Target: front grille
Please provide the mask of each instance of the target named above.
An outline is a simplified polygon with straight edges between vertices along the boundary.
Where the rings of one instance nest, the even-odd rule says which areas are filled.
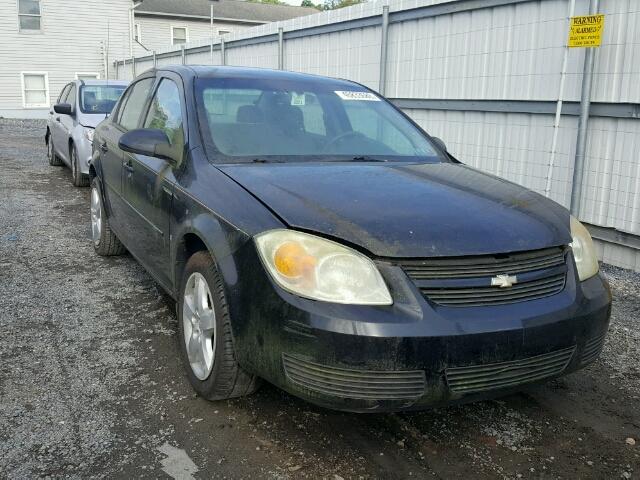
[[[564,371],[571,360],[576,346],[544,354],[519,360],[506,362],[462,367],[447,368],[445,372],[447,383],[451,391],[457,393],[475,393],[516,386],[558,375]]]
[[[312,391],[326,395],[339,397],[372,400],[414,400],[423,395],[425,388],[425,372],[420,370],[410,371],[387,371],[359,370],[331,367],[312,362],[299,357],[283,353],[283,363],[286,377],[291,382]]]
[[[403,261],[400,264],[409,277],[414,280],[483,277],[491,277],[501,274],[514,274],[555,267],[565,264],[565,249],[560,247],[546,249],[529,252],[498,255],[491,255],[460,257],[436,258],[432,259]]]
[[[581,355],[581,364],[586,364],[596,360],[600,354],[604,345],[605,338],[606,332],[601,333],[603,334],[598,335],[587,341]]]
[[[562,246],[536,251],[510,254],[412,260],[401,261],[397,263],[413,281],[427,299],[439,305],[455,307],[466,307],[514,303],[542,298],[556,294],[564,289],[566,274],[566,250]],[[517,275],[517,282],[506,288],[492,285],[492,278],[500,275]]]
[[[487,286],[468,288],[429,288],[421,289],[422,293],[432,301],[441,305],[450,306],[479,306],[511,303],[541,298],[558,293],[563,289],[565,280],[565,273],[538,280],[520,283],[509,288],[501,288],[493,286]]]

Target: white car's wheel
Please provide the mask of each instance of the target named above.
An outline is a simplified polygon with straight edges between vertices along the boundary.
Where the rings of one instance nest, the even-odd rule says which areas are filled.
[[[49,165],[54,166],[61,166],[62,162],[59,157],[55,153],[52,136],[50,133],[47,139],[47,156]]]
[[[70,149],[72,174],[73,182],[74,186],[79,187],[85,187],[89,185],[89,179],[88,175],[82,173],[80,169],[78,156],[76,147],[73,144]]]

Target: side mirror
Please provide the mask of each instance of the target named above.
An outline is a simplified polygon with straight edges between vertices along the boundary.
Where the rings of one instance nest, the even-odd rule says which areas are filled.
[[[431,140],[440,148],[445,152],[447,152],[448,151],[445,143],[443,140],[437,137],[431,137]]]
[[[72,114],[72,107],[70,104],[66,103],[60,103],[54,105],[54,111],[59,114],[73,115]]]
[[[159,158],[175,163],[179,161],[178,155],[175,148],[171,145],[167,136],[162,130],[156,129],[141,128],[132,130],[122,135],[119,141],[118,145],[120,149],[127,152]]]

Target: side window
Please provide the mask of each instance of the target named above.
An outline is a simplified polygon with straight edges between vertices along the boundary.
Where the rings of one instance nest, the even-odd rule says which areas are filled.
[[[139,121],[146,101],[155,78],[152,77],[143,79],[135,83],[129,90],[126,98],[123,99],[123,104],[119,109],[117,123],[127,130],[138,128]]]
[[[166,133],[171,145],[179,152],[184,146],[184,135],[182,110],[180,96],[180,92],[176,84],[171,79],[163,78],[152,101],[144,124],[144,128],[160,129]]]

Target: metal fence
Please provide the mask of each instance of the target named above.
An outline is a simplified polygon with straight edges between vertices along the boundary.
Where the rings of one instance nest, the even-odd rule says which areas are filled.
[[[575,188],[574,214],[590,225],[603,261],[640,271],[640,44],[640,2],[633,0],[601,0],[598,11],[606,15],[602,46],[594,50],[593,88],[582,174],[573,182],[586,49],[566,49],[570,11],[580,16],[589,12],[589,0],[378,0],[343,9],[265,25],[144,56],[115,62],[113,71],[118,78],[130,78],[155,65],[176,64],[221,64],[276,68],[353,79],[383,93],[432,134],[444,139],[453,155],[468,164],[531,188],[568,207]],[[556,115],[562,90],[561,114]]]

